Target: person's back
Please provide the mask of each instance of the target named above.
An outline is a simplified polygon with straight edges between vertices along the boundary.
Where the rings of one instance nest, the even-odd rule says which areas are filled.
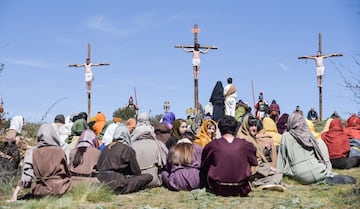
[[[152,175],[148,174],[141,174],[141,171],[137,161],[135,151],[129,146],[124,143],[127,141],[131,141],[129,130],[126,126],[122,125],[117,127],[114,135],[114,142],[106,146],[100,155],[98,161],[97,166],[99,173],[98,178],[102,184],[104,183],[118,194],[124,194],[138,191],[144,188],[149,183],[152,181]]]
[[[132,143],[132,147],[135,151],[136,157],[138,163],[142,174],[151,174],[153,177],[152,181],[145,187],[152,187],[161,186],[162,182],[160,174],[160,170],[166,163],[166,156],[168,151],[166,147],[162,142],[157,140],[153,131],[153,127],[149,125],[142,125],[135,128],[134,132],[135,138],[132,137],[133,142]]]
[[[169,152],[167,163],[166,167],[162,170],[161,175],[163,180],[164,186],[171,190],[176,191],[185,190],[189,191],[191,190],[200,188],[200,179],[199,175],[201,162],[201,158],[202,148],[198,145],[192,143],[189,139],[185,138],[180,140],[179,140],[177,144],[173,146]]]
[[[243,139],[236,138],[234,135],[235,129],[236,131],[237,122],[235,118],[230,116],[224,116],[219,122],[218,124],[222,137],[218,139],[214,140],[207,144],[203,150],[202,157],[202,163],[200,173],[200,178],[202,186],[206,187],[207,190],[217,195],[226,196],[246,196],[251,190],[249,182],[249,178],[251,175],[251,166],[257,166],[256,152],[256,148],[250,143]]]
[[[97,147],[97,138],[95,134],[92,130],[88,129],[82,133],[80,138],[79,143],[76,148],[71,151],[70,158],[69,169],[71,173],[71,178],[74,186],[81,182],[93,184],[98,184],[100,183],[97,177],[98,171],[97,173],[96,165],[101,152]]]

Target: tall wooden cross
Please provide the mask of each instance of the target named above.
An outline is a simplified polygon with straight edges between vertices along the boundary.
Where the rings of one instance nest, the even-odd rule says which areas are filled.
[[[101,66],[110,65],[107,63],[100,63],[94,64],[96,63],[91,63],[90,55],[91,47],[90,43],[88,43],[88,47],[86,63],[82,64],[70,64],[69,67],[84,67],[85,69],[85,79],[87,91],[88,105],[88,122],[91,117],[91,93],[92,83],[94,76],[93,77],[92,67],[95,66]]]
[[[194,114],[197,115],[198,113],[199,106],[198,95],[198,79],[200,63],[200,54],[205,54],[211,49],[219,49],[215,46],[201,46],[198,42],[198,33],[200,33],[200,29],[196,23],[192,29],[192,33],[194,34],[194,44],[192,45],[175,45],[175,48],[182,48],[185,52],[189,52],[193,53],[193,60],[192,60],[194,75],[194,110],[195,108]],[[201,49],[205,49],[206,50],[201,50]]]
[[[322,37],[320,32],[319,34],[319,46],[318,44],[319,49],[317,53],[317,55],[307,56],[299,56],[298,59],[311,59],[315,60],[316,66],[317,79],[317,83],[319,90],[319,120],[322,120],[322,82],[325,71],[325,68],[323,64],[323,60],[330,57],[341,56],[343,56],[343,54],[337,53],[325,54],[324,56],[322,53]]]

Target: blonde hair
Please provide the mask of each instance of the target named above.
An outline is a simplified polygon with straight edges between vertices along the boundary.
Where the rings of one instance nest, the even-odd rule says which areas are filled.
[[[188,165],[192,164],[192,158],[193,144],[187,143],[179,143],[170,148],[168,162],[173,164],[180,165]]]

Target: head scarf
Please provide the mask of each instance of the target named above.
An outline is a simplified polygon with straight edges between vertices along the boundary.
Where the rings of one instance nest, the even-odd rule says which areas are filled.
[[[262,122],[263,122],[263,128],[267,134],[271,135],[275,145],[280,145],[281,135],[278,131],[275,122],[271,118],[267,117],[265,117]]]
[[[216,134],[217,127],[217,123],[213,120],[208,119],[203,122],[198,133],[196,134],[194,142],[195,143],[199,145],[204,148],[206,144],[207,144],[213,140],[213,138],[212,137],[208,135],[208,126],[209,124],[213,124],[215,128],[215,130],[214,134]]]
[[[224,99],[224,89],[221,81],[217,81],[214,88],[213,89],[212,94],[211,92],[211,96],[209,100],[212,104],[213,103],[216,101],[223,101]]]
[[[279,133],[282,134],[287,130],[287,123],[289,115],[290,114],[285,113],[281,115],[277,123],[277,128]]]
[[[150,139],[154,140],[156,139],[154,131],[154,128],[150,125],[143,124],[143,125],[138,126],[136,127],[131,135],[132,142],[137,141],[135,140]]]
[[[133,118],[129,118],[126,123],[126,125],[128,128],[129,129],[135,128],[136,126],[136,120]]]
[[[345,126],[344,132],[347,134],[350,139],[359,139],[360,141],[360,116],[359,118],[356,114],[352,114],[347,120]]]
[[[147,125],[151,125],[150,120],[149,114],[147,112],[143,112],[139,114],[137,118],[137,126],[140,126],[144,124]]]
[[[181,139],[182,137],[180,131],[179,133],[179,129],[180,127],[182,122],[184,122],[184,120],[182,119],[176,119],[173,123],[173,125],[171,131],[171,136],[175,137],[177,139]]]
[[[175,120],[175,114],[172,112],[169,112],[165,113],[165,114],[162,119],[162,123],[163,122],[167,124],[169,128],[172,128],[172,125]]]
[[[37,135],[37,147],[55,146],[60,146],[60,138],[56,131],[55,126],[57,126],[53,123],[44,123],[46,124],[42,124],[39,129]]]
[[[260,144],[256,138],[256,136],[252,136],[250,132],[249,127],[248,121],[249,121],[250,114],[246,114],[243,119],[243,121],[240,127],[236,136],[239,138],[245,139],[246,141],[250,142],[254,145],[256,149],[256,153],[257,157],[258,158],[263,162],[267,162],[267,161]]]
[[[316,132],[314,124],[311,120],[308,120],[307,118],[303,118],[306,120],[307,124],[309,127],[311,132],[315,137],[317,139],[321,139],[321,134],[317,132]]]
[[[116,127],[113,137],[113,141],[119,142],[123,144],[125,144],[131,146],[131,138],[130,133],[127,126],[120,124],[120,125]]]
[[[170,137],[171,136],[170,131],[171,130],[167,125],[167,124],[162,122],[162,123],[157,124],[154,129],[155,135],[156,135],[156,139],[160,140],[161,141],[165,144]]]
[[[330,157],[330,159],[341,158],[345,158],[347,157],[349,152],[350,152],[350,142],[349,138],[344,132],[344,130],[343,125],[341,120],[337,118],[334,118],[331,122],[329,128],[329,130],[323,133],[322,134],[321,136],[326,145],[327,145]]]
[[[87,123],[85,119],[81,118],[81,119],[76,120],[72,126],[71,129],[71,135],[76,136],[80,136],[84,130],[88,128]]]
[[[24,120],[23,116],[15,116],[11,119],[10,123],[10,127],[9,129],[17,130],[16,131],[16,133],[20,134],[22,130],[24,124]]]
[[[79,142],[77,146],[78,147],[90,147],[99,148],[96,134],[91,130],[89,129],[87,129],[83,131],[80,137]]]
[[[310,129],[305,120],[302,114],[297,113],[295,112],[290,115],[288,119],[288,126],[287,130],[296,140],[296,141],[306,149],[313,148],[315,153],[316,158],[321,162],[325,163],[325,159],[319,147],[318,143],[315,138],[315,136],[311,133]]]

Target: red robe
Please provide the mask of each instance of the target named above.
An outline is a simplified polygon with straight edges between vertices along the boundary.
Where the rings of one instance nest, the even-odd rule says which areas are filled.
[[[321,137],[327,146],[328,148],[330,159],[342,158],[346,158],[347,157],[350,150],[350,144],[349,137],[344,133],[343,128],[342,121],[339,119],[334,118],[331,122],[329,128],[329,130],[323,133],[322,133]]]

